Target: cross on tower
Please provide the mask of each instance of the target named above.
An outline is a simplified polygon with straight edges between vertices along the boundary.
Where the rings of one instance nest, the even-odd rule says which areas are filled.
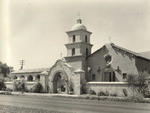
[[[111,38],[110,40],[111,36],[109,34],[109,41],[111,44]]]
[[[80,11],[78,14],[79,20],[80,18]]]
[[[62,53],[61,51],[60,56],[62,59]]]

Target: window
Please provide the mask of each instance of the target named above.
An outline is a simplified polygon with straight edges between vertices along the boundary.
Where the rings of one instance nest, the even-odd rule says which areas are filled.
[[[127,79],[127,73],[123,73],[123,79]]]
[[[21,75],[20,78],[25,78],[25,76],[23,75]]]
[[[13,78],[13,79],[17,79],[17,78],[16,74]]]
[[[72,56],[75,55],[75,48],[73,48],[72,51]]]
[[[85,35],[85,41],[87,44],[87,35]]]
[[[106,55],[105,58],[106,62],[109,63],[111,62],[112,58],[110,55]]]
[[[112,81],[116,81],[115,71],[114,73],[113,71],[112,77]]]
[[[94,81],[96,77],[95,78],[95,74],[92,74],[92,81]]]
[[[75,35],[73,35],[73,42],[75,42]]]
[[[37,74],[36,79],[40,80],[40,75],[38,75]]]
[[[27,81],[33,81],[33,76],[31,75],[29,75],[27,79]]]
[[[115,74],[114,72],[105,72],[103,76],[103,81],[113,82],[116,81]]]
[[[86,56],[88,56],[88,48],[86,48]]]

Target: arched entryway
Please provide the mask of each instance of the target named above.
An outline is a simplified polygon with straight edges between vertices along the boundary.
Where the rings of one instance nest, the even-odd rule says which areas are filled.
[[[63,93],[68,94],[70,90],[70,82],[73,77],[74,77],[73,73],[74,69],[68,64],[67,65],[66,61],[61,59],[62,60],[57,60],[56,62],[51,68],[48,75],[49,75],[49,93]]]
[[[67,95],[68,89],[68,78],[65,72],[61,71],[59,71],[55,73],[53,77],[53,93],[66,93]]]

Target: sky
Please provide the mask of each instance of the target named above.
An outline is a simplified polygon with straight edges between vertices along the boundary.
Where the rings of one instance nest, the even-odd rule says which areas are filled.
[[[14,67],[16,70],[20,68],[19,64],[20,60],[25,60],[24,68],[26,69],[51,67],[57,60],[61,58],[61,52],[63,57],[65,57],[67,52],[66,48],[64,44],[68,43],[68,37],[66,31],[71,30],[72,26],[76,24],[76,21],[79,17],[79,13],[83,24],[85,25],[88,31],[92,32],[91,38],[91,42],[94,46],[93,45],[92,52],[93,52],[100,48],[105,44],[111,42],[117,45],[136,52],[150,51],[150,0],[127,0],[123,1],[117,0],[60,0],[8,0],[2,2],[3,4],[3,10],[1,7],[1,14],[4,20],[0,19],[2,27],[0,29],[1,36],[1,40],[3,40],[3,47],[7,46],[5,50],[0,49],[1,53],[5,53],[3,60],[10,66]],[[109,42],[109,36],[111,37]]]

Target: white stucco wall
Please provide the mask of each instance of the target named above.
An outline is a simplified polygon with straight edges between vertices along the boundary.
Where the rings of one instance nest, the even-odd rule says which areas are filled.
[[[126,89],[128,93],[128,96],[131,96],[132,94],[132,93],[131,89],[129,89],[126,83],[122,82],[88,82],[87,84],[86,82],[86,87],[89,91],[90,89],[96,92],[97,93],[101,91],[103,92],[107,92],[106,91],[110,93],[108,94],[117,94],[117,96],[124,96],[123,89]]]
[[[13,90],[13,82],[5,82],[6,87],[12,90]],[[36,82],[26,82],[26,87],[27,85],[28,90],[32,88],[35,83]]]

